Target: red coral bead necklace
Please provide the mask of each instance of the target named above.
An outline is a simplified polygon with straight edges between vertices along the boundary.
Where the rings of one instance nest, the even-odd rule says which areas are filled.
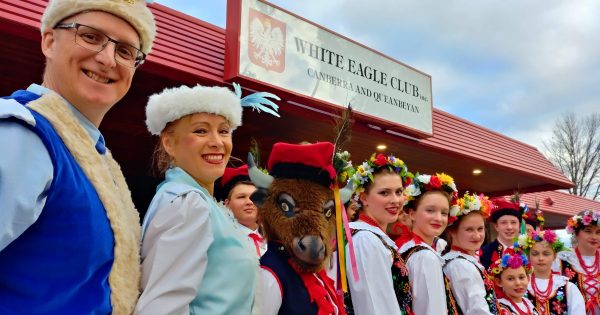
[[[553,277],[551,273],[549,279],[549,280],[547,288],[543,291],[539,290],[536,283],[535,273],[533,273],[531,277],[531,282],[532,288],[537,299],[541,300],[542,301],[546,301],[549,297],[552,292],[553,286]]]
[[[508,298],[507,299],[513,307],[518,313],[520,315],[533,315],[532,311],[529,307],[529,305],[524,301],[526,300],[522,299],[521,300],[524,305],[526,309],[526,311],[523,311],[512,299]]]
[[[579,263],[584,272],[589,276],[594,276],[598,273],[599,265],[598,263],[599,253],[600,252],[596,251],[593,263],[591,265],[587,265],[583,259],[580,252],[578,248],[576,246],[575,250],[578,260]]]

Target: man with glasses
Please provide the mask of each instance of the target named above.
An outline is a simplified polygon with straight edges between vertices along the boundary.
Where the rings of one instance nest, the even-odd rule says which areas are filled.
[[[128,91],[135,71],[150,51],[156,32],[154,19],[144,0],[50,0],[41,19],[41,48],[46,60],[42,85],[34,84],[0,100],[0,228],[0,314],[131,314],[138,298],[139,269],[139,217],[120,169],[105,146],[103,137],[98,128],[104,116]]]

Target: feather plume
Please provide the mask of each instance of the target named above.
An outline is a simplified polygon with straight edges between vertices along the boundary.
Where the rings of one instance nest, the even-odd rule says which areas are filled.
[[[334,140],[333,144],[336,152],[342,151],[342,148],[350,141],[351,137],[352,113],[353,111],[350,103],[347,108],[343,112],[340,118],[335,119],[334,134]]]
[[[512,202],[519,204],[520,202],[520,195],[519,190],[516,190],[512,197],[510,198]]]
[[[246,96],[242,98],[242,90],[240,85],[236,83],[233,83],[234,90],[236,95],[240,98],[241,104],[244,107],[249,107],[259,112],[263,111],[277,117],[281,116],[277,113],[279,106],[272,101],[267,98],[271,98],[278,101],[281,99],[276,95],[271,93],[265,92],[257,92]]]
[[[260,167],[261,166],[260,162],[261,162],[260,156],[261,157],[260,153],[260,149],[258,141],[253,137],[252,136],[251,141],[249,152],[253,155],[255,163]]]

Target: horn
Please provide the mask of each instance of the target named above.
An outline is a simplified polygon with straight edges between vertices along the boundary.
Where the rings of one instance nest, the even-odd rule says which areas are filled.
[[[346,186],[340,190],[340,198],[342,203],[344,204],[348,201],[349,201],[352,196],[353,192],[353,181],[351,180],[349,180]]]
[[[264,173],[256,167],[253,156],[250,152],[248,155],[248,166],[249,166],[248,170],[249,176],[252,181],[257,187],[266,189],[270,187],[274,179],[272,176]]]

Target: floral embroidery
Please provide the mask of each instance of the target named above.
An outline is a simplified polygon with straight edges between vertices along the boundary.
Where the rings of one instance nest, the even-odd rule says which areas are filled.
[[[485,284],[486,289],[493,289],[494,287],[494,283],[490,276],[486,274],[484,281],[484,286]]]
[[[564,293],[563,291],[559,291],[556,296],[559,301],[562,301],[564,298]]]
[[[406,266],[405,261],[403,258],[394,248],[390,247],[380,235],[370,232],[374,234],[390,252],[393,258],[393,262],[391,266],[391,272],[394,292],[401,311],[401,315],[410,315],[414,314],[411,309],[412,299],[408,274],[408,270]],[[347,315],[355,315],[350,292],[344,294],[345,311]],[[365,230],[356,229],[352,231],[352,235],[360,231],[367,231]]]
[[[552,307],[553,311],[557,313],[557,314],[561,314],[564,312],[565,306],[564,304],[557,300],[555,300],[554,302],[553,300]]]
[[[527,292],[527,298],[534,304],[535,308],[539,314],[546,315],[568,315],[567,301],[567,297],[565,293],[567,289],[567,283],[559,287],[549,296],[544,299],[541,299],[537,297],[530,291]]]
[[[499,304],[495,292],[495,287],[494,282],[492,278],[484,269],[480,269],[477,265],[470,261],[475,267],[479,272],[485,287],[485,299],[488,305],[489,309],[492,314],[498,314]],[[457,314],[462,314],[462,311],[458,305],[454,302],[456,304],[456,308],[453,310],[450,309],[450,304],[449,302],[448,314],[456,314],[456,312],[460,312]],[[467,259],[461,256],[459,256],[447,261],[447,264],[454,259]],[[447,286],[448,292],[453,293]],[[452,299],[454,300],[453,294]]]
[[[573,270],[569,268],[565,268],[564,273],[564,274],[567,278],[572,279],[577,273],[573,271]]]

